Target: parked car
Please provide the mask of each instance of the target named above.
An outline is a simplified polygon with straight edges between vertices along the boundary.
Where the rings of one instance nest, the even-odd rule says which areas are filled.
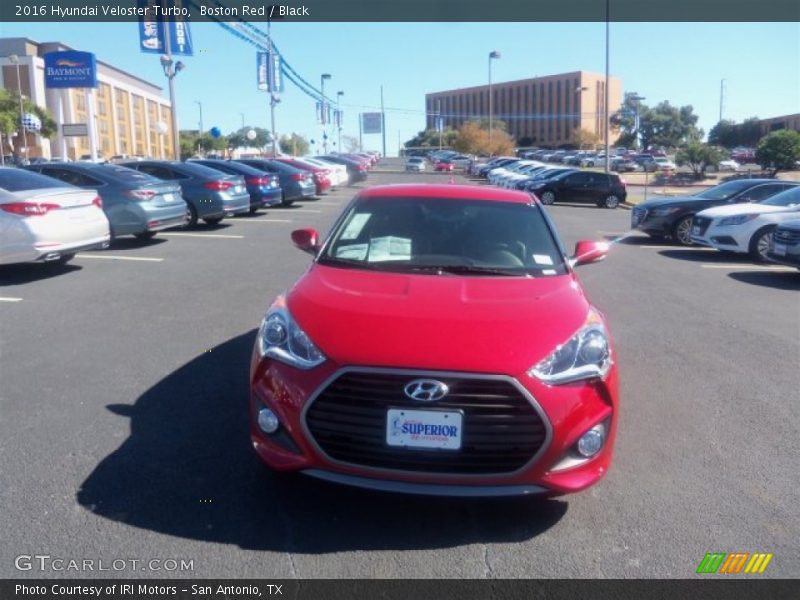
[[[176,182],[180,187],[183,198],[186,202],[187,225],[194,226],[200,218],[210,225],[217,225],[226,215],[250,212],[250,197],[242,177],[223,173],[217,170],[189,162],[149,160],[120,163],[125,166],[164,181]]]
[[[478,169],[477,176],[486,178],[491,170],[520,160],[515,157],[495,157],[487,162]]]
[[[349,180],[346,167],[343,165],[309,157],[303,157],[302,160],[311,164],[324,168],[328,170],[332,188],[347,184]]]
[[[800,270],[800,220],[792,220],[780,224],[774,231],[767,255],[768,260],[778,263],[796,267]]]
[[[28,262],[56,262],[62,264],[72,259],[77,252],[105,247],[110,241],[109,223],[102,209],[102,201],[95,191],[81,189],[30,171],[8,167],[0,167],[0,260],[0,264],[8,264]]]
[[[368,174],[368,170],[363,163],[337,155],[323,155],[317,156],[315,158],[343,165],[346,167],[349,179],[349,184],[352,185],[358,182],[367,180]]]
[[[631,172],[642,171],[643,167],[634,161],[621,158],[614,158],[610,164],[612,170],[618,172]]]
[[[625,182],[615,173],[600,173],[584,171],[566,173],[538,182],[534,182],[527,190],[534,194],[544,205],[550,205],[556,202],[590,202],[602,207],[614,209],[621,203],[625,201],[627,194]]]
[[[278,157],[271,160],[280,162],[291,166],[303,171],[311,173],[315,186],[316,195],[320,196],[326,193],[330,190],[332,183],[330,176],[330,170],[326,168],[307,163],[304,159],[288,157]]]
[[[631,211],[631,228],[637,229],[657,238],[671,237],[675,241],[684,245],[691,245],[692,220],[695,214],[702,210],[725,204],[757,202],[786,189],[790,186],[790,182],[766,178],[754,179],[733,180],[709,188],[692,196],[652,199],[638,205]]]
[[[253,447],[262,460],[275,469],[300,471],[328,481],[388,491],[455,496],[494,496],[577,492],[599,481],[610,466],[618,418],[617,358],[604,316],[590,303],[573,267],[603,258],[609,245],[592,241],[577,242],[574,255],[567,258],[546,211],[527,194],[493,188],[447,185],[376,186],[357,194],[324,242],[312,228],[292,232],[295,245],[315,256],[310,267],[294,285],[271,304],[258,331],[250,364],[250,432]]]
[[[651,154],[638,154],[633,160],[641,166],[643,171],[648,172],[653,172],[657,171],[659,167],[655,161],[655,157]]]
[[[580,172],[574,168],[556,167],[551,167],[535,173],[532,177],[519,181],[515,182],[514,188],[519,190],[528,191],[532,188],[537,186],[541,181],[552,178],[567,173],[575,173]]]
[[[250,196],[250,213],[254,214],[261,208],[279,205],[283,198],[278,175],[267,173],[236,161],[217,159],[193,159],[188,162],[196,163],[232,175],[237,175],[244,179],[246,188]]]
[[[718,206],[701,211],[694,216],[691,234],[691,240],[695,243],[734,253],[749,253],[754,261],[766,261],[774,230],[779,224],[800,218],[800,184],[795,184],[790,187],[759,202]]]
[[[719,162],[718,169],[720,171],[731,171],[735,172],[739,170],[741,166],[738,162],[732,159],[727,159],[729,160],[724,160]]]
[[[426,169],[426,163],[424,158],[418,157],[412,157],[407,159],[405,163],[405,172],[424,172]]]
[[[446,158],[442,158],[434,165],[434,170],[438,172],[452,172],[455,170],[455,166],[451,160]]]
[[[471,156],[461,154],[457,154],[447,158],[453,164],[456,169],[466,169],[466,168],[472,160]]]
[[[268,174],[278,176],[281,189],[281,206],[289,206],[297,200],[314,197],[317,188],[312,175],[309,171],[300,170],[288,164],[268,159],[243,159],[235,161],[257,169]]]
[[[654,160],[657,169],[663,171],[673,171],[677,170],[677,165],[672,161],[665,157],[655,157]]]

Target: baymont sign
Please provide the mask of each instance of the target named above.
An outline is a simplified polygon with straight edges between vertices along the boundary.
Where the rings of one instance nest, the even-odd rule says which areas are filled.
[[[60,51],[58,52],[51,52],[44,55],[45,67],[45,87],[50,88],[82,88],[97,87],[95,55],[91,53],[74,51]]]

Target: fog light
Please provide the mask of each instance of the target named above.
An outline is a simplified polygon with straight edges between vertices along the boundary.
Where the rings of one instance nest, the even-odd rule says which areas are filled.
[[[270,410],[266,408],[261,408],[258,413],[257,418],[258,427],[268,434],[273,434],[278,428],[280,424],[276,415]]]
[[[604,442],[604,428],[602,425],[598,425],[586,432],[578,441],[577,446],[577,450],[580,455],[586,458],[590,458],[598,453],[602,447]]]

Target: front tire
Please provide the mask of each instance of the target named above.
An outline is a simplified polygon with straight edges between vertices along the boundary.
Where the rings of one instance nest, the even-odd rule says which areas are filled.
[[[774,226],[772,227],[765,227],[756,232],[751,239],[749,250],[749,253],[752,259],[756,262],[767,262],[767,253],[773,236]]]
[[[203,219],[205,223],[209,225],[214,226],[218,225],[223,219],[223,217],[216,217],[214,218],[205,218]]]
[[[198,217],[196,209],[190,204],[187,204],[186,215],[186,227],[195,227],[198,221]]]
[[[156,232],[150,231],[145,231],[147,232],[143,232],[135,234],[136,238],[143,241],[151,239],[156,235]]]
[[[545,205],[550,205],[554,204],[556,199],[555,194],[552,190],[546,190],[541,194],[540,199],[541,203]]]
[[[678,243],[685,246],[689,246],[693,244],[690,235],[693,216],[689,215],[681,218],[675,225],[673,229],[673,239]]]
[[[611,194],[605,198],[602,204],[605,208],[611,209],[615,209],[619,206],[620,202],[619,198],[616,194]]]

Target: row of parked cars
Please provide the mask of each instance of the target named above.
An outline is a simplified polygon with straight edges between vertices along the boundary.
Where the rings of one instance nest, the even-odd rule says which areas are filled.
[[[474,157],[456,152],[451,150],[434,150],[423,154],[419,154],[407,157],[405,164],[405,168],[406,172],[423,172],[430,168],[438,172],[452,172],[458,169],[466,169],[469,164],[474,160]]]
[[[294,157],[254,158],[237,160],[193,159],[185,161],[137,160],[101,164],[90,162],[39,162],[16,168],[0,167],[0,264],[27,262],[68,262],[79,251],[107,247],[116,237],[132,235],[140,239],[150,239],[162,230],[178,226],[195,226],[200,219],[213,226],[229,216],[257,212],[261,207],[287,206],[298,200],[322,195],[334,187],[365,180],[369,169],[377,162],[377,156],[333,154],[315,157]]]
[[[630,151],[624,148],[617,148],[609,157],[610,169],[619,172],[639,172],[674,171],[678,166],[661,151],[655,150],[650,152],[640,153]],[[604,152],[587,151],[551,150],[535,150],[521,153],[521,157],[556,164],[562,164],[567,166],[584,167],[590,168],[604,166],[606,161],[606,156]]]

